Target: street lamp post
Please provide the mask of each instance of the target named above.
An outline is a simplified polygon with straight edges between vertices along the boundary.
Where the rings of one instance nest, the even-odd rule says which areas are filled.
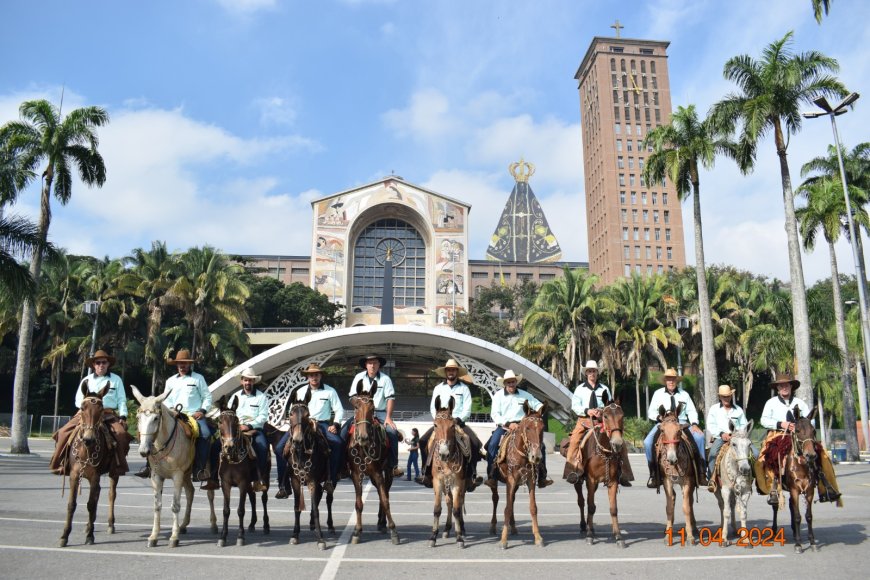
[[[855,267],[859,297],[859,301],[865,368],[870,369],[870,325],[868,318],[866,291],[866,277],[861,266],[858,247],[858,236],[861,232],[855,228],[852,212],[852,208],[835,117],[846,113],[848,106],[852,104],[861,96],[854,91],[833,108],[823,96],[813,101],[822,111],[802,113],[804,117],[810,119],[825,116],[829,116],[831,120],[840,173],[846,206],[846,212],[849,234]],[[866,445],[870,444],[868,437],[868,421],[865,403],[860,405],[861,421]],[[860,382],[858,386],[859,402],[862,398],[866,402],[866,386]]]
[[[93,357],[95,350],[95,346],[97,335],[99,310],[101,302],[99,301],[85,301],[82,306],[84,313],[92,317],[93,318],[92,337],[89,356]]]

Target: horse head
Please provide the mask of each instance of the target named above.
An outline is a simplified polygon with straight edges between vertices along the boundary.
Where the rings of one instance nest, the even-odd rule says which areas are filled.
[[[542,461],[543,455],[542,449],[544,426],[543,417],[546,412],[547,404],[545,401],[537,411],[533,410],[529,404],[528,400],[524,400],[523,404],[523,408],[525,415],[521,420],[517,429],[522,440],[525,444],[527,459],[531,465],[537,466]]]
[[[666,455],[667,461],[673,465],[677,463],[678,459],[677,446],[682,441],[679,419],[683,409],[684,403],[680,402],[674,410],[666,410],[663,405],[659,407],[659,415],[662,419],[659,427],[661,432],[659,443],[666,447]]]
[[[239,405],[239,397],[233,397],[231,404],[227,406],[226,401],[226,397],[222,397],[219,401],[218,405],[220,409],[219,424],[219,429],[221,441],[222,454],[231,455],[236,446],[236,442],[240,440],[241,435],[239,421],[236,411]]]
[[[447,461],[455,445],[456,424],[452,416],[452,412],[455,406],[455,398],[449,395],[446,407],[442,402],[441,396],[436,403],[438,404],[434,421],[434,441],[436,442],[438,454],[443,461]]]
[[[815,428],[812,423],[817,408],[814,408],[806,417],[802,417],[799,408],[796,404],[792,410],[795,421],[794,439],[795,437],[795,451],[798,456],[804,456],[808,463],[814,463],[817,458],[815,446],[816,432]]]
[[[102,399],[110,388],[110,383],[108,379],[102,389],[95,393],[89,392],[87,382],[83,380],[80,385],[80,389],[84,397],[81,406],[81,419],[82,439],[87,447],[91,447],[97,442],[97,430],[102,421],[103,415],[103,406]]]
[[[163,402],[169,394],[168,391],[156,397],[152,396],[146,397],[133,384],[130,389],[140,406],[137,412],[137,424],[140,444],[138,450],[142,457],[146,457],[154,451],[154,446],[157,434],[159,431],[163,414],[165,408]]]
[[[602,425],[603,429],[610,440],[612,446],[615,451],[620,452],[624,444],[623,436],[624,422],[624,413],[620,405],[618,400],[610,400],[606,392],[603,398],[604,406],[601,416]]]
[[[732,433],[730,443],[737,459],[738,469],[742,476],[747,476],[751,474],[751,465],[750,461],[751,451],[751,442],[750,435],[754,420],[750,420],[748,424],[739,429],[735,429],[733,421],[729,420],[729,431]]]
[[[298,395],[301,390],[304,386],[293,389],[290,396],[291,405],[289,413],[291,424],[291,437],[294,443],[299,444],[304,442],[305,435],[310,426],[310,417],[308,405],[311,399],[311,389],[307,389],[304,397],[300,399]]]
[[[367,444],[371,435],[370,430],[372,427],[374,419],[374,408],[373,393],[369,390],[364,389],[362,386],[363,381],[361,380],[357,383],[356,394],[349,399],[354,409],[354,440],[360,444]]]

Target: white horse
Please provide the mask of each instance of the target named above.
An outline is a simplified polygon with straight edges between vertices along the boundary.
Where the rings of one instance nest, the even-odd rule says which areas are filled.
[[[733,422],[729,421],[729,429],[732,433],[730,444],[720,452],[724,455],[719,463],[719,476],[720,484],[717,488],[715,493],[721,513],[722,547],[732,545],[729,535],[737,536],[736,517],[739,517],[742,529],[747,527],[747,509],[750,496],[753,477],[751,463],[751,441],[749,437],[753,423],[751,419],[748,424],[739,430],[735,430]]]
[[[131,389],[140,406],[138,412],[139,454],[147,458],[151,471],[151,482],[154,495],[154,515],[152,532],[148,539],[148,547],[156,547],[160,526],[164,480],[169,479],[173,480],[174,490],[172,505],[173,519],[172,533],[169,540],[169,547],[178,547],[178,535],[186,533],[190,519],[194,490],[191,476],[194,458],[194,448],[195,440],[188,436],[175,413],[162,404],[169,392],[156,397],[144,397],[136,387],[131,385]],[[214,491],[210,490],[207,493],[209,499],[211,531],[216,534],[218,530],[214,506]],[[187,503],[183,520],[179,523],[179,517],[182,487],[185,491]]]

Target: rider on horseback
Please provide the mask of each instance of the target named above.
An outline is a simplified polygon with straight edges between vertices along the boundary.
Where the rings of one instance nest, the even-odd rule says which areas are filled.
[[[533,411],[538,411],[543,404],[527,391],[517,389],[523,378],[522,374],[516,375],[512,369],[507,369],[503,377],[497,378],[497,382],[505,387],[501,390],[497,391],[492,400],[491,416],[497,427],[487,443],[487,450],[488,478],[483,484],[493,489],[497,486],[496,467],[495,461],[498,455],[501,442],[506,433],[516,429],[520,421],[526,415],[522,405],[526,400]],[[546,450],[542,444],[542,456],[537,479],[539,488],[543,488],[553,484],[553,480],[547,478],[546,457]]]
[[[665,387],[657,390],[651,399],[648,411],[648,418],[656,422],[644,440],[645,452],[650,472],[650,479],[646,487],[656,489],[660,484],[654,451],[656,438],[659,433],[659,422],[663,419],[659,415],[659,407],[663,406],[666,410],[676,411],[679,407],[679,403],[683,403],[682,409],[678,419],[684,430],[690,425],[689,431],[696,444],[697,454],[693,454],[696,462],[698,481],[698,485],[706,485],[706,470],[704,458],[704,434],[698,425],[698,414],[690,395],[678,385],[678,381],[682,378],[672,367],[664,372]]]
[[[583,370],[586,376],[586,380],[577,386],[572,397],[572,411],[579,416],[575,427],[570,436],[570,441],[566,456],[566,463],[563,476],[569,483],[574,484],[583,476],[583,462],[581,444],[584,434],[593,427],[594,422],[601,420],[602,409],[605,405],[605,393],[607,400],[613,399],[609,388],[598,381],[599,369],[596,360],[588,360]],[[626,445],[621,448],[621,463],[620,484],[627,487],[631,486],[631,482],[634,478],[628,458]]]
[[[249,436],[256,456],[258,475],[258,481],[253,483],[253,491],[258,492],[265,490],[268,486],[268,444],[262,429],[268,419],[269,403],[264,393],[254,386],[261,381],[262,376],[255,374],[253,368],[246,368],[240,375],[242,390],[235,393],[227,406],[232,407],[234,397],[239,400],[236,411],[239,421],[239,428],[242,433]]]
[[[733,430],[739,430],[746,426],[748,421],[742,408],[733,403],[733,395],[736,391],[729,385],[720,385],[718,391],[719,403],[712,405],[708,413],[706,423],[707,429],[712,437],[712,443],[709,453],[707,465],[708,489],[711,493],[715,492],[717,484],[713,472],[716,466],[717,457],[723,445],[730,441],[732,431],[728,424],[733,425]],[[756,451],[752,449],[753,457]]]
[[[765,404],[760,423],[769,430],[762,447],[756,467],[756,479],[760,492],[764,492],[760,486],[772,481],[768,501],[769,505],[779,505],[778,491],[780,480],[779,466],[774,461],[767,461],[768,449],[779,437],[792,436],[795,430],[795,417],[792,409],[797,406],[801,416],[809,416],[811,407],[804,401],[794,396],[793,391],[801,383],[788,374],[780,374],[770,385],[777,390],[777,395],[773,397]],[[837,501],[841,497],[829,457],[822,448],[821,461],[816,466],[816,475],[823,488],[819,490],[819,502]]]
[[[461,441],[460,447],[468,451],[466,466],[467,491],[473,491],[483,480],[476,475],[476,468],[481,456],[481,443],[478,437],[464,422],[471,416],[472,397],[468,384],[473,384],[473,377],[453,359],[449,359],[445,365],[435,370],[436,374],[445,379],[434,388],[430,405],[430,409],[433,419],[436,418],[439,398],[443,396],[443,401],[448,401],[447,397],[453,397],[455,401],[453,412],[454,422],[461,428],[456,434]],[[423,477],[414,479],[419,483],[428,487],[432,487],[431,470],[431,462],[432,454],[428,444],[435,427],[431,427],[420,439],[419,444],[423,468]]]

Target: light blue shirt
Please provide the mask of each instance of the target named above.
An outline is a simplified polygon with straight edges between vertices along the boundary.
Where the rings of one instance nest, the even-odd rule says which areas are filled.
[[[748,421],[742,408],[736,405],[732,405],[730,409],[725,409],[721,403],[717,403],[710,408],[707,417],[706,427],[711,436],[715,439],[721,438],[721,433],[731,433],[732,431],[729,427],[729,419],[733,424],[736,431],[747,425]]]
[[[251,395],[246,394],[243,389],[234,394],[230,400],[229,405],[231,407],[233,403],[233,399],[238,399],[239,403],[236,413],[240,423],[249,425],[252,429],[262,429],[268,419],[269,407],[269,402],[264,393],[256,389]]]
[[[123,382],[119,376],[111,372],[107,376],[97,377],[94,373],[90,373],[86,378],[89,392],[93,393],[97,393],[105,386],[107,381],[110,383],[110,388],[102,400],[103,407],[106,409],[113,409],[122,417],[126,417],[128,413],[125,388]],[[84,398],[80,387],[76,390],[75,401],[76,408],[80,408]]]
[[[342,422],[345,412],[338,395],[335,389],[328,385],[321,385],[320,389],[310,389],[310,384],[297,391],[297,397],[300,401],[305,397],[307,392],[311,390],[311,399],[308,404],[309,414],[312,418],[318,421],[329,421],[334,414],[333,422],[338,423]]]
[[[680,423],[687,424],[698,424],[698,413],[689,393],[678,386],[673,395],[675,409],[680,403],[684,403],[682,411],[678,419]],[[671,410],[671,396],[667,391],[667,387],[662,387],[655,392],[650,402],[648,413],[648,418],[655,422],[658,418],[660,406],[664,406],[666,412]]]
[[[441,383],[434,388],[430,406],[430,411],[434,420],[438,406],[448,405],[449,397],[453,397],[455,401],[452,416],[466,422],[471,415],[472,399],[470,390],[466,384],[461,381],[457,381],[456,385],[452,387],[445,382]]]
[[[518,389],[516,394],[508,394],[505,389],[501,389],[493,396],[491,414],[492,419],[497,425],[502,426],[508,423],[520,421],[525,415],[523,407],[524,401],[528,401],[531,408],[535,411],[541,409],[542,403],[532,395],[526,391]]]
[[[203,376],[192,371],[189,375],[182,377],[179,373],[167,379],[165,390],[170,393],[164,401],[164,405],[173,410],[177,404],[182,404],[182,411],[189,414],[199,411],[206,413],[212,408],[212,397],[207,385]]]
[[[580,417],[586,417],[590,405],[592,392],[587,383],[585,382],[577,386],[572,396],[572,411]],[[602,408],[605,406],[603,397],[606,392],[608,399],[612,399],[611,393],[608,387],[601,383],[597,383],[594,392],[597,399],[597,408]]]
[[[361,390],[372,391],[372,383],[377,383],[377,388],[374,392],[373,400],[376,411],[386,411],[387,399],[395,399],[395,392],[393,384],[389,376],[380,371],[373,379],[368,377],[367,371],[362,371],[355,376],[350,387],[349,395],[353,396],[357,394],[357,384],[362,381]]]
[[[811,409],[807,403],[801,399],[793,396],[790,401],[786,402],[777,395],[766,402],[761,418],[761,423],[766,429],[777,430],[777,422],[787,421],[787,413],[792,410],[796,404],[799,408],[801,416],[805,417],[809,415]]]

